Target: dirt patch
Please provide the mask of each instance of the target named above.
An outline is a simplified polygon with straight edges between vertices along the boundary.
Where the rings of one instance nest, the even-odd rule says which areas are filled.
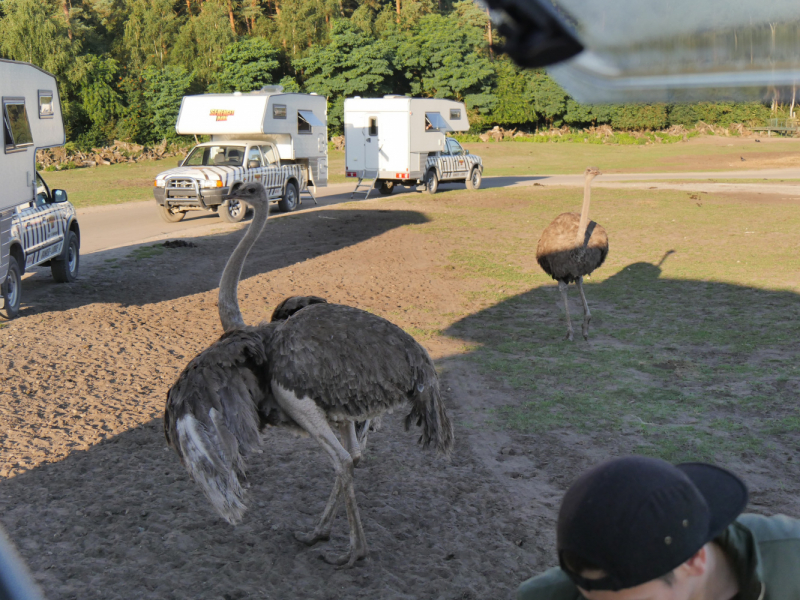
[[[554,520],[562,492],[583,468],[628,449],[615,434],[592,434],[560,427],[534,434],[502,427],[498,409],[531,400],[499,376],[485,375],[470,355],[482,339],[501,339],[512,353],[517,338],[582,353],[584,346],[563,346],[555,289],[539,272],[530,256],[542,227],[563,208],[565,191],[539,191],[534,203],[529,190],[401,196],[300,214],[271,221],[246,263],[239,295],[246,323],[268,318],[275,305],[290,294],[314,294],[381,314],[411,332],[430,350],[442,372],[443,393],[456,427],[457,443],[450,463],[419,450],[415,434],[402,431],[400,414],[391,415],[371,438],[366,458],[356,473],[356,491],[371,554],[352,570],[337,571],[319,559],[319,548],[305,548],[292,538],[293,530],[311,528],[326,500],[334,477],[327,460],[315,443],[278,430],[267,433],[261,458],[251,463],[250,511],[236,529],[219,520],[164,441],[161,418],[167,390],[187,362],[221,334],[216,305],[216,286],[223,267],[241,232],[191,239],[196,247],[147,246],[125,255],[118,250],[91,256],[76,285],[54,285],[46,270],[26,279],[23,315],[0,330],[0,379],[4,384],[0,416],[0,518],[50,599],[96,599],[394,598],[425,599],[510,598],[520,581],[554,563]],[[755,510],[796,512],[797,472],[778,460],[743,457],[732,463],[752,485]],[[664,247],[638,249],[646,234],[625,237],[620,219],[630,217],[630,201],[602,196],[605,225],[618,230],[607,269],[611,272],[646,255],[663,255]],[[626,279],[593,297],[593,340],[627,346],[602,330],[631,300]],[[506,320],[467,319],[507,297],[538,288],[527,305],[507,308],[525,317],[524,328],[506,329]],[[670,356],[653,359],[662,375],[641,372],[641,377],[681,377],[688,361]],[[347,545],[346,519],[340,514],[327,548]],[[460,320],[459,336],[441,334]],[[795,379],[780,379],[783,391],[794,389]],[[559,345],[550,340],[548,326],[558,333]],[[536,400],[559,392],[554,386]]]

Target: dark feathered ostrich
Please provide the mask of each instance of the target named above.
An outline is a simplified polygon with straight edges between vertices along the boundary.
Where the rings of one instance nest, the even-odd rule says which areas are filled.
[[[421,444],[448,455],[453,445],[453,430],[440,395],[436,370],[426,350],[400,328],[382,318],[348,306],[312,301],[307,297],[293,305],[289,299],[280,306],[287,318],[253,327],[245,326],[238,305],[236,289],[245,257],[266,223],[268,210],[265,189],[259,184],[244,184],[230,195],[255,209],[252,223],[226,265],[219,291],[219,313],[226,334],[190,362],[168,393],[164,422],[166,439],[221,516],[234,525],[240,520],[246,507],[240,480],[245,474],[245,460],[258,449],[260,432],[269,425],[292,428],[310,434],[330,456],[336,475],[334,486],[318,524],[310,534],[296,534],[297,539],[309,545],[327,539],[342,495],[350,529],[350,548],[342,555],[322,555],[330,564],[351,566],[368,553],[357,506],[353,482],[353,464],[361,454],[354,423],[374,418],[396,407],[411,404],[405,422],[406,429],[413,423],[422,426]],[[342,442],[333,432],[338,429]]]
[[[583,288],[583,276],[588,275],[602,265],[608,253],[608,240],[606,232],[602,226],[593,221],[589,222],[590,192],[591,181],[601,173],[596,167],[588,167],[585,172],[584,200],[581,213],[564,213],[558,216],[543,232],[537,247],[536,257],[539,264],[546,273],[558,281],[558,286],[564,302],[568,328],[567,339],[573,341],[573,329],[571,324],[567,293],[568,283],[576,282],[583,302],[584,316],[582,331],[584,338],[588,340],[588,331],[591,315]]]

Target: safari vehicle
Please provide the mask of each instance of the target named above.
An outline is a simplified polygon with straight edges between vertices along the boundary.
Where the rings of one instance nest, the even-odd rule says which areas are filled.
[[[159,174],[155,180],[153,191],[162,218],[168,222],[180,222],[188,211],[201,210],[216,212],[229,223],[243,220],[247,208],[236,200],[226,201],[228,193],[234,183],[258,181],[264,184],[271,200],[277,202],[280,210],[286,212],[295,210],[305,194],[315,200],[316,186],[327,186],[327,98],[313,94],[283,94],[281,86],[268,86],[252,93],[210,94],[184,97],[176,125],[178,134],[210,135],[212,141],[195,146],[178,167]]]
[[[423,183],[429,193],[436,193],[441,182],[464,181],[469,189],[478,189],[481,185],[483,166],[480,157],[471,154],[454,139],[446,136],[449,132],[468,131],[469,127],[465,104],[454,101],[391,95],[380,98],[347,98],[344,104],[346,177],[358,177],[358,183],[351,197],[357,193],[364,193],[366,199],[376,186],[381,194],[388,195],[399,185],[415,187]]]
[[[52,75],[30,64],[0,59],[0,94],[2,104],[3,152],[0,156],[0,180],[4,181],[0,193],[0,275],[2,303],[0,314],[7,318],[14,318],[19,312],[22,290],[22,275],[32,267],[49,265],[57,282],[72,282],[78,277],[80,233],[74,207],[69,203],[63,190],[50,190],[36,171],[35,157],[37,149],[64,145],[65,137],[56,81]]]

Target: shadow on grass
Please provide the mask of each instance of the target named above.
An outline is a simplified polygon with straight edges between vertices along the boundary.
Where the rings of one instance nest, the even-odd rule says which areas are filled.
[[[587,343],[579,336],[583,313],[577,288],[570,286],[570,311],[576,331],[576,342],[565,341],[566,327],[563,304],[555,284],[539,287],[501,301],[452,325],[445,333],[478,344],[469,357],[480,371],[518,391],[517,400],[498,410],[499,421],[511,429],[533,433],[567,428],[602,437],[624,451],[651,454],[675,461],[762,455],[796,447],[800,439],[800,411],[796,402],[800,389],[800,294],[772,291],[717,282],[662,278],[658,264],[632,263],[601,283],[584,285],[593,317]]]
[[[230,233],[191,238],[196,247],[168,249],[160,243],[99,252],[92,255],[93,269],[84,269],[78,281],[72,284],[54,284],[48,269],[40,269],[36,275],[25,279],[21,317],[44,311],[60,311],[95,303],[117,303],[123,306],[149,304],[196,294],[217,288],[226,261],[243,235],[243,230]],[[242,273],[242,279],[279,269],[366,241],[399,227],[427,223],[427,217],[416,211],[390,210],[331,210],[300,213],[278,219],[270,219],[264,231],[249,254]]]

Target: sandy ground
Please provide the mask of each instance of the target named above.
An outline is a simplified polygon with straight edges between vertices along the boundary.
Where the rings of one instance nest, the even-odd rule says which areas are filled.
[[[251,508],[242,525],[234,529],[217,517],[164,442],[161,417],[166,391],[187,361],[220,334],[215,295],[218,276],[240,232],[195,239],[196,248],[165,249],[155,258],[104,259],[101,252],[76,285],[54,285],[45,271],[27,279],[23,315],[2,329],[0,378],[4,381],[0,438],[0,518],[50,599],[181,598],[504,598],[538,566],[552,562],[552,529],[513,511],[505,484],[512,476],[492,468],[503,456],[497,439],[491,444],[460,426],[462,410],[455,396],[492,388],[489,384],[463,391],[457,386],[459,365],[443,363],[445,395],[459,435],[453,459],[448,463],[416,448],[416,435],[403,432],[398,414],[387,419],[381,432],[373,434],[365,463],[357,469],[357,491],[371,556],[352,570],[338,571],[319,560],[319,548],[308,549],[293,540],[292,531],[311,527],[325,503],[333,477],[327,460],[314,442],[278,431],[266,436],[263,458],[252,465]],[[317,294],[382,314],[413,328],[415,318],[404,311],[407,306],[425,304],[447,311],[464,281],[432,281],[427,274],[441,253],[436,241],[414,231],[426,218],[413,210],[329,209],[272,221],[245,269],[240,295],[245,319],[253,323],[265,318],[288,291]],[[346,546],[346,520],[340,514],[330,546]],[[556,463],[537,472],[541,482],[564,477]],[[455,347],[428,345],[436,359],[455,353]],[[553,498],[537,509],[552,524]],[[546,486],[549,497],[563,486]]]
[[[609,454],[602,444],[565,433],[528,438],[492,427],[491,410],[513,393],[477,376],[469,363],[461,360],[459,341],[440,338],[425,343],[441,368],[444,395],[456,425],[457,445],[450,463],[416,448],[416,434],[402,432],[400,413],[387,418],[381,431],[372,435],[366,460],[356,471],[357,494],[371,555],[351,570],[336,570],[319,559],[319,548],[306,548],[292,538],[293,530],[311,528],[329,493],[334,475],[317,444],[277,430],[267,434],[262,458],[252,463],[249,513],[236,529],[219,519],[164,442],[161,415],[167,390],[187,362],[221,333],[216,310],[216,286],[224,263],[241,234],[238,225],[215,234],[191,238],[197,247],[171,249],[149,248],[133,254],[108,249],[87,257],[81,279],[74,285],[54,285],[45,270],[26,278],[23,314],[0,331],[0,378],[3,382],[0,422],[0,519],[50,599],[101,599],[394,598],[455,600],[509,598],[521,580],[554,563],[554,520],[560,496],[575,474]],[[452,248],[414,228],[427,220],[420,212],[367,203],[345,207],[330,206],[271,221],[244,269],[240,298],[246,322],[265,320],[279,301],[291,294],[316,294],[380,314],[410,329],[427,307],[440,313],[458,310],[474,281],[430,275]],[[777,474],[750,472],[757,509],[780,511],[795,502],[774,485]],[[341,548],[347,544],[346,520],[340,514],[329,546]]]

